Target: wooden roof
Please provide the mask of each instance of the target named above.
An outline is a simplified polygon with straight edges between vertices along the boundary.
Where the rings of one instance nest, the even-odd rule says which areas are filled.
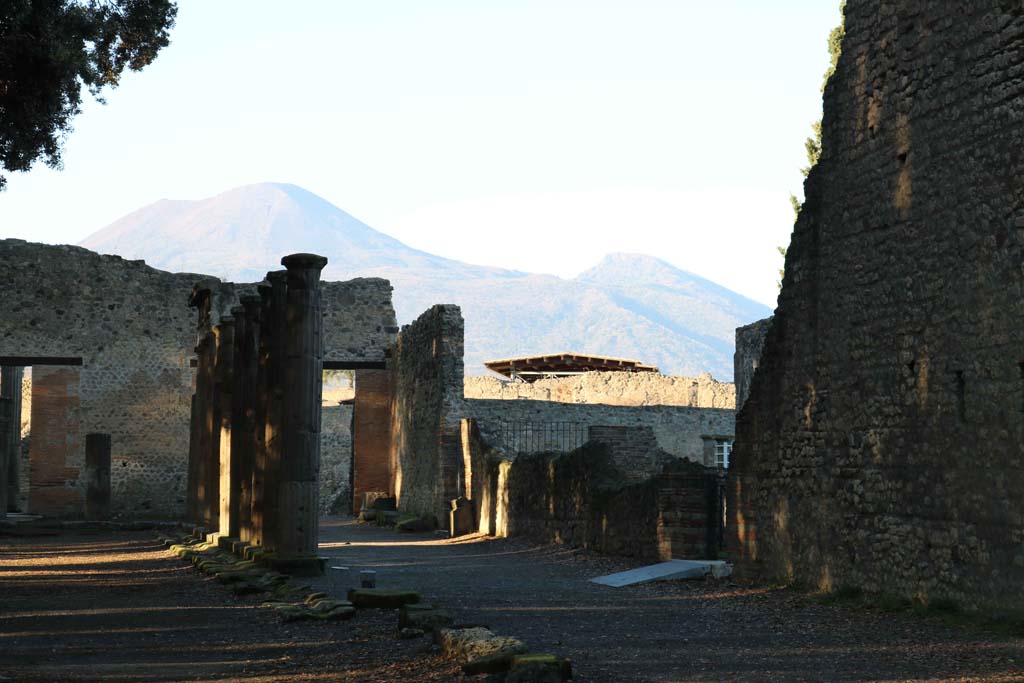
[[[528,381],[533,381],[542,377],[575,375],[590,371],[613,371],[658,372],[658,368],[635,360],[565,352],[557,354],[538,356],[532,356],[486,361],[485,366],[491,370],[510,378],[518,378]]]

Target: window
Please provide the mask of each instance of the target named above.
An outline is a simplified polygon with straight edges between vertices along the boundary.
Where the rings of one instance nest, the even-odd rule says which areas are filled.
[[[729,460],[731,453],[733,444],[732,440],[726,439],[716,439],[715,444],[715,465],[727,469],[729,465]]]

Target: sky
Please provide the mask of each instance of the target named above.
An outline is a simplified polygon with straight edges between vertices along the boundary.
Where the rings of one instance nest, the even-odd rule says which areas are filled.
[[[775,247],[788,244],[793,221],[788,194],[802,195],[803,143],[821,112],[821,80],[828,63],[827,34],[840,20],[837,0],[614,0],[302,0],[181,0],[170,45],[141,73],[128,73],[101,105],[88,96],[64,148],[61,171],[38,164],[29,172],[8,174],[9,188],[0,195],[0,236],[52,243],[76,243],[126,214],[160,199],[201,199],[250,182],[292,182],[323,197],[364,222],[416,248],[471,263],[574,277],[611,252],[648,253],[774,307],[781,259]]]

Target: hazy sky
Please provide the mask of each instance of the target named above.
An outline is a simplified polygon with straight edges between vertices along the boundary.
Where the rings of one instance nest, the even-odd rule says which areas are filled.
[[[181,0],[171,45],[143,73],[127,75],[103,106],[88,100],[66,145],[62,172],[39,165],[27,174],[9,174],[9,189],[0,196],[0,235],[54,243],[75,243],[125,214],[161,198],[199,199],[248,182],[290,181],[320,195],[372,226],[420,249],[475,263],[574,277],[612,251],[649,253],[773,306],[780,259],[774,246],[788,243],[793,218],[787,193],[801,193],[804,139],[821,110],[820,84],[827,62],[826,34],[839,21],[838,0],[660,0],[321,0]]]

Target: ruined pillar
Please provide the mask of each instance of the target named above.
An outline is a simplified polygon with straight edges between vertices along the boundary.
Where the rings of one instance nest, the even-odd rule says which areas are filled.
[[[251,544],[252,534],[251,512],[253,475],[255,456],[255,389],[258,360],[258,333],[260,297],[253,295],[244,295],[240,298],[242,305],[231,310],[236,320],[233,396],[232,464],[238,469],[238,494],[239,540]]]
[[[193,287],[189,305],[197,309],[196,375],[188,469],[189,478],[188,485],[187,512],[189,520],[204,525],[209,529],[216,529],[218,512],[217,464],[213,446],[216,422],[213,371],[215,351],[215,343],[211,323],[212,289],[202,284]]]
[[[190,425],[188,458],[186,472],[186,492],[185,521],[194,522],[198,521],[197,506],[197,491],[198,483],[197,479],[198,467],[200,420],[200,411],[197,390],[194,390],[190,400]]]
[[[19,492],[19,472],[22,384],[23,368],[14,366],[5,366],[0,369],[0,519],[5,518],[7,511],[17,511]]]
[[[85,518],[90,520],[103,519],[109,516],[111,493],[111,435],[102,433],[88,433],[86,437],[85,467],[82,475],[85,491],[84,512]]]
[[[322,573],[324,563],[317,557],[318,543],[318,486],[322,389],[322,315],[320,299],[320,272],[327,262],[326,258],[312,254],[293,254],[283,258],[282,263],[287,269],[287,300],[285,335],[283,448],[280,469],[278,554],[293,573]]]
[[[260,546],[265,546],[265,504],[266,438],[269,392],[268,382],[270,337],[269,328],[271,317],[271,288],[269,284],[262,284],[257,287],[259,293],[258,302],[259,306],[254,324],[256,331],[256,363],[253,396],[254,403],[253,426],[254,450],[250,507],[250,544]]]
[[[215,377],[215,364],[217,352],[216,336],[212,328],[207,335],[199,365],[204,377],[202,399],[203,413],[201,417],[200,446],[200,471],[198,475],[200,486],[200,506],[201,520],[208,530],[217,530],[219,523],[219,443],[220,405]]]
[[[218,431],[214,439],[214,445],[217,449],[218,477],[219,505],[218,530],[220,537],[238,539],[238,507],[237,480],[233,482],[233,476],[237,478],[237,468],[232,468],[231,437],[233,422],[232,410],[233,406],[233,372],[235,321],[231,316],[224,316],[214,328],[216,347],[214,374],[215,378],[215,400],[219,419],[216,424]]]
[[[275,554],[279,552],[281,535],[281,464],[284,447],[285,399],[285,310],[288,304],[288,273],[282,269],[266,273],[266,278],[270,284],[268,324],[264,327],[268,340],[266,378],[267,394],[266,413],[266,428],[264,434],[265,463],[263,495],[264,522],[263,527],[264,546]]]

